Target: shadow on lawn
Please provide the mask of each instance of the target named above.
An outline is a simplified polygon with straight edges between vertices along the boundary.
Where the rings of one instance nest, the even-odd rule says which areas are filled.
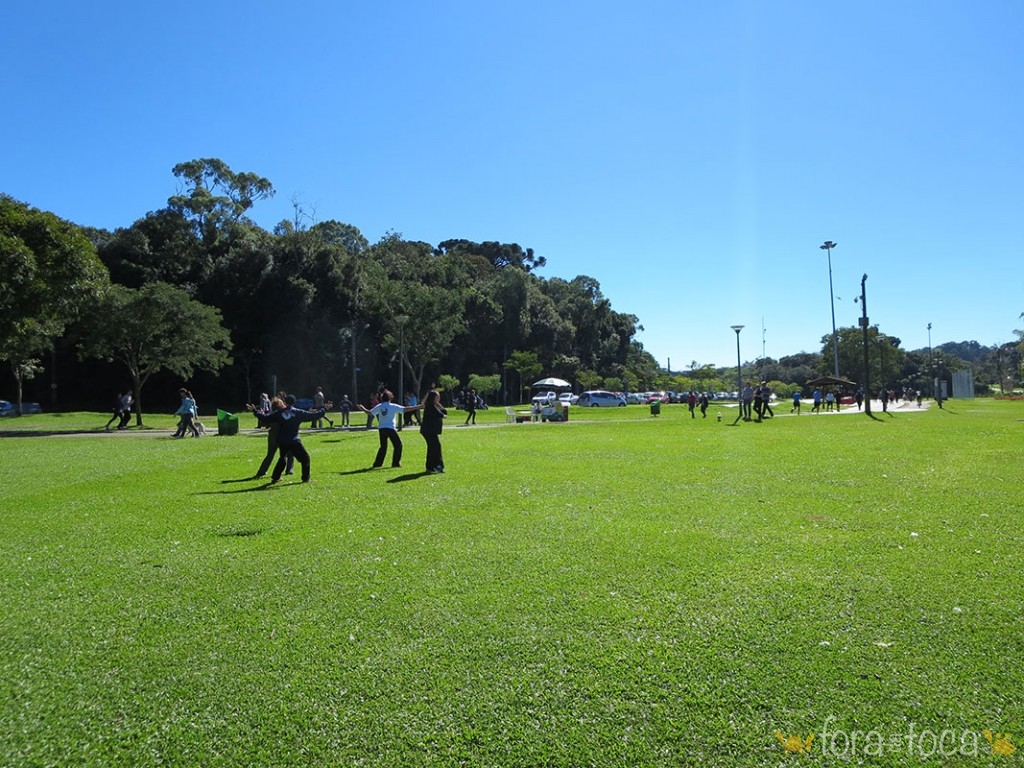
[[[389,483],[398,483],[417,479],[425,476],[434,474],[435,473],[424,471],[414,473],[410,473],[398,476],[387,481]]]
[[[281,487],[280,483],[276,485],[270,482],[265,482],[256,486],[245,488],[202,491],[197,492],[196,495],[216,495],[235,494],[265,491],[272,488]],[[240,481],[221,481],[225,483],[232,482],[242,482]],[[253,478],[246,478],[247,481]],[[290,485],[299,483],[289,483]]]

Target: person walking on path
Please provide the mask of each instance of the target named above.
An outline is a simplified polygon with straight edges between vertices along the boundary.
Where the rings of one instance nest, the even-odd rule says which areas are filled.
[[[278,450],[278,438],[279,426],[278,422],[264,424],[261,417],[266,417],[274,412],[284,410],[286,406],[284,401],[278,396],[268,401],[268,406],[265,410],[250,404],[246,406],[255,414],[261,426],[267,426],[267,452],[259,468],[252,479],[259,479],[265,476]],[[284,474],[291,475],[294,471],[294,454],[288,454]]]
[[[388,443],[392,444],[392,468],[401,468],[403,445],[396,427],[396,419],[405,412],[422,409],[422,405],[408,408],[392,402],[393,394],[385,388],[380,394],[380,401],[371,409],[367,409],[360,403],[358,407],[372,418],[376,418],[378,423],[379,447],[372,468],[382,468],[387,453]]]
[[[774,418],[774,413],[770,405],[771,398],[773,393],[772,389],[766,381],[762,381],[760,387],[761,404],[760,413],[760,418]]]
[[[120,430],[128,429],[131,416],[131,409],[134,402],[133,392],[130,388],[120,399],[120,421],[117,428]]]
[[[800,415],[801,409],[801,399],[802,395],[801,391],[798,389],[793,392],[792,399],[792,404],[791,413],[796,413],[796,415]]]
[[[180,416],[180,418],[174,438],[184,438],[186,431],[191,431],[194,438],[200,437],[200,433],[194,422],[197,415],[197,405],[192,395],[189,390],[183,388],[178,391],[181,398],[181,403],[174,415]]]
[[[304,484],[310,481],[311,460],[308,452],[303,445],[298,433],[302,422],[323,418],[324,409],[308,411],[294,407],[295,399],[294,395],[287,395],[284,399],[284,408],[270,413],[266,416],[257,416],[260,421],[272,429],[277,426],[277,444],[279,456],[272,473],[271,483],[278,483],[287,465],[288,456],[291,456],[298,460],[302,469],[301,479]]]
[[[741,404],[741,414],[744,421],[752,421],[752,407],[754,396],[752,385],[748,382],[744,388],[741,395],[742,399]]]
[[[706,392],[702,392],[699,399],[699,404],[700,410],[702,414],[702,418],[706,418],[706,413],[709,403],[708,397]]]
[[[820,389],[816,388],[812,394],[813,402],[812,413],[819,414],[822,400],[822,395]]]
[[[427,395],[424,401],[420,432],[426,443],[427,448],[425,466],[425,471],[429,473],[444,473],[444,463],[440,438],[442,432],[443,420],[447,415],[447,410],[441,406],[439,393],[435,390],[431,390]]]
[[[105,431],[110,431],[110,425],[116,421],[120,421],[121,417],[121,413],[122,393],[118,392],[113,405],[112,411],[112,415],[104,427]]]
[[[475,426],[476,422],[477,396],[475,389],[471,389],[466,396],[465,403],[467,411],[467,417],[464,425],[468,425],[472,422]]]

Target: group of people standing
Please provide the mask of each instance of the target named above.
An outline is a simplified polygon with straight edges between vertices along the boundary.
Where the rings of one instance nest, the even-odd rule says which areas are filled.
[[[764,418],[775,417],[770,404],[773,393],[771,386],[763,379],[756,388],[748,381],[741,394],[740,402],[741,418],[745,421],[754,421],[761,422]],[[756,413],[756,419],[752,418]]]
[[[292,474],[295,459],[300,463],[302,482],[310,482],[311,457],[298,436],[301,423],[308,421],[315,424],[325,418],[326,410],[334,404],[324,400],[318,407],[308,410],[296,407],[296,397],[281,392],[275,398],[260,401],[260,406],[247,405],[247,409],[254,413],[260,425],[268,428],[267,453],[253,479],[264,478],[276,454],[277,458],[271,477],[272,484],[279,482],[283,474]],[[384,389],[375,395],[377,402],[370,408],[357,404],[358,409],[377,421],[379,437],[379,448],[371,467],[378,468],[383,466],[390,445],[392,452],[392,467],[401,467],[403,445],[396,426],[396,420],[410,414],[421,412],[420,430],[427,447],[425,469],[426,473],[444,473],[444,463],[440,439],[444,419],[448,411],[441,406],[439,393],[435,389],[429,392],[423,404],[403,405],[394,402],[394,395],[390,390]]]

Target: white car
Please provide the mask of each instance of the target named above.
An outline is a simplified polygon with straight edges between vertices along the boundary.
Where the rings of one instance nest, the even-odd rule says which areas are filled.
[[[557,399],[564,404],[573,405],[577,404],[580,396],[567,392],[559,395]]]
[[[584,392],[579,396],[578,403],[579,407],[624,407],[626,403],[625,399],[620,396],[608,391],[597,390]]]
[[[533,397],[531,402],[542,407],[546,405],[553,404],[558,398],[558,394],[552,391],[539,393]]]

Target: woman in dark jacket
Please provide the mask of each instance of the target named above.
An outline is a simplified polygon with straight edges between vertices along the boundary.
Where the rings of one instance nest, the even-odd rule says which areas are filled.
[[[441,405],[438,391],[432,389],[426,397],[422,407],[423,411],[420,431],[427,445],[425,468],[427,473],[444,473],[444,465],[440,438],[443,421],[448,412]]]

